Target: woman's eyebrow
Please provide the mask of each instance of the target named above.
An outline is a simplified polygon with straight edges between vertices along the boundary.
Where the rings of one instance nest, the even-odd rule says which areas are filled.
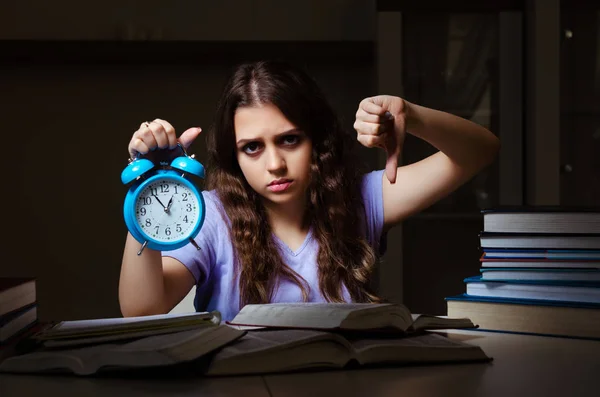
[[[279,138],[279,137],[295,133],[301,133],[301,130],[298,128],[292,128],[294,129],[287,130],[275,135],[275,138]],[[261,139],[259,138],[244,138],[246,139],[241,139],[236,142],[237,146],[242,145],[246,143],[256,141]]]

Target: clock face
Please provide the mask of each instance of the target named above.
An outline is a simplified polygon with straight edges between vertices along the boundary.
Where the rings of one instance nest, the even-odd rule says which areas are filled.
[[[135,204],[135,213],[134,217],[142,232],[157,242],[164,243],[176,242],[189,237],[197,224],[201,215],[201,208],[198,198],[190,188],[179,180],[168,178],[160,178],[147,185],[138,195]]]

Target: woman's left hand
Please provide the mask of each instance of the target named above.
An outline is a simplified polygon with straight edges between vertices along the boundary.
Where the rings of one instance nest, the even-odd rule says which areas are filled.
[[[387,154],[386,168],[385,172],[390,183],[395,183],[398,164],[398,159],[401,152],[405,136],[407,119],[409,108],[409,103],[401,98],[387,95],[381,95],[373,97],[366,98],[361,101],[356,115],[356,119],[354,126],[357,132],[357,140],[363,145],[367,147],[379,147],[385,150]]]

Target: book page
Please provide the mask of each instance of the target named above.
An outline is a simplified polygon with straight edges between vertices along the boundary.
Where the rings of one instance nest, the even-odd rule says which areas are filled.
[[[205,328],[148,337],[131,342],[119,344],[113,343],[105,343],[77,349],[67,349],[43,350],[11,357],[0,363],[0,372],[26,373],[49,372],[70,372],[80,375],[90,375],[104,368],[132,368],[162,366],[190,360],[198,358],[242,336],[245,333],[223,325],[214,327]]]
[[[307,330],[263,330],[259,331],[249,332],[236,343],[230,346],[225,350],[218,354],[223,358],[228,358],[234,356],[255,354],[268,350],[279,350],[297,345],[303,345],[316,340],[329,340],[336,337],[326,332]]]
[[[202,313],[171,313],[167,314],[121,318],[105,318],[85,320],[63,321],[52,327],[41,332],[34,338],[43,339],[65,336],[73,337],[104,333],[114,331],[124,332],[130,330],[136,330],[155,328],[161,328],[173,326],[186,326],[203,323],[212,324],[219,324],[221,315],[217,312],[204,312]]]
[[[413,315],[413,323],[411,327],[412,331],[417,331],[429,329],[448,329],[471,328],[476,328],[476,327],[469,318],[453,318],[445,316],[437,316],[421,314],[422,315]]]
[[[436,362],[455,361],[484,360],[490,360],[480,347],[457,341],[448,338],[434,333],[428,333],[421,335],[396,338],[364,339],[351,340],[351,343],[358,359],[362,364],[390,362],[399,363]]]
[[[222,375],[282,372],[304,368],[325,367],[341,367],[352,358],[351,345],[342,337],[333,333],[308,330],[295,330],[266,330],[250,332],[235,342],[225,347],[215,355],[208,371],[208,375]]]
[[[178,327],[174,330],[172,327],[154,328],[147,330],[133,331],[105,334],[94,336],[70,338],[59,338],[47,339],[42,342],[44,347],[53,348],[61,347],[62,348],[88,345],[101,343],[122,341],[150,336],[184,331],[198,329],[198,325],[186,326]]]
[[[330,329],[339,327],[342,323],[351,313],[358,311],[369,311],[383,308],[387,304],[355,303],[274,303],[268,304],[245,305],[230,323],[234,325],[268,326],[279,327],[316,328]]]

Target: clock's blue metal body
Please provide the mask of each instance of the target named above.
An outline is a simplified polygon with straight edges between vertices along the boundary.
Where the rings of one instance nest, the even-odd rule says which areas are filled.
[[[125,223],[132,236],[139,242],[152,249],[162,251],[174,250],[188,244],[199,232],[203,224],[205,216],[205,202],[203,196],[194,183],[185,177],[185,172],[200,177],[205,177],[204,168],[201,163],[188,156],[181,156],[173,160],[170,165],[171,169],[154,169],[155,165],[149,159],[138,159],[129,164],[122,172],[121,179],[124,184],[132,183],[126,195],[123,208]],[[192,191],[197,198],[199,205],[199,215],[191,233],[184,238],[170,242],[158,241],[145,233],[136,221],[135,213],[136,203],[140,194],[146,187],[159,179],[170,179],[185,186]]]

